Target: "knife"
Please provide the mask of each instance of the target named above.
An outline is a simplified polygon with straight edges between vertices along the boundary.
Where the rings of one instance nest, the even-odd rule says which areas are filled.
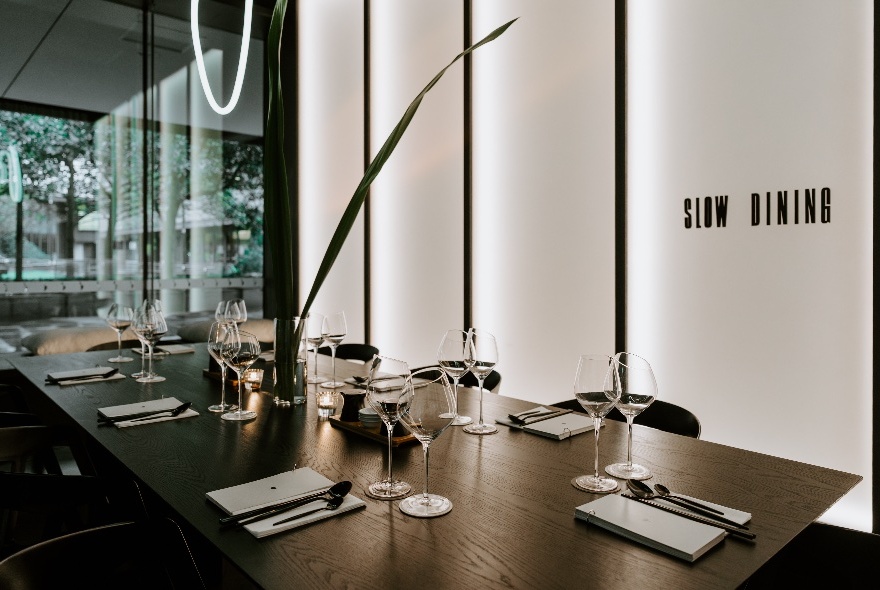
[[[99,425],[112,424],[119,422],[143,420],[158,417],[162,417],[167,414],[171,417],[175,417],[185,411],[191,406],[192,402],[187,401],[174,408],[162,410],[156,410],[147,412],[143,412],[112,417],[98,416]]]
[[[752,540],[756,538],[755,534],[739,528],[716,521],[709,517],[703,517],[658,504],[650,500],[640,498],[626,494],[621,494],[622,497],[648,505],[661,510],[675,514],[682,517],[722,529],[731,534],[745,539]],[[737,527],[743,526],[737,523]]]

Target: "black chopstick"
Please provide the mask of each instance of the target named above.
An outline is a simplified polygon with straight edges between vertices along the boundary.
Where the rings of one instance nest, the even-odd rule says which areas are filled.
[[[741,537],[745,539],[752,540],[756,538],[756,534],[741,529],[742,525],[737,524],[737,528],[714,520],[712,518],[699,516],[695,514],[684,512],[676,509],[661,505],[649,500],[625,494],[621,494],[622,497],[642,503],[689,519],[722,529],[733,535]]]

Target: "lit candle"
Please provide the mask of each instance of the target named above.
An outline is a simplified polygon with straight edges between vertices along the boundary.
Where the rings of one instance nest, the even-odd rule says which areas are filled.
[[[246,388],[252,391],[260,391],[261,385],[263,378],[263,369],[249,369],[245,371],[244,378]]]
[[[321,390],[316,393],[316,400],[318,408],[319,416],[324,417],[329,417],[334,413],[338,400],[338,392],[331,390]]]

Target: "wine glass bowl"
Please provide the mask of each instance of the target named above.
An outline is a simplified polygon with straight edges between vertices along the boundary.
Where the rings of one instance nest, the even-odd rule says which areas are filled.
[[[345,383],[336,380],[335,363],[337,347],[344,339],[347,334],[347,327],[345,313],[341,311],[325,316],[323,320],[322,334],[324,343],[325,341],[331,347],[332,367],[333,378],[331,381],[321,382],[321,387],[334,389],[344,387]]]
[[[239,325],[247,321],[248,316],[246,304],[243,299],[235,299],[227,301],[224,313],[224,319],[234,322]]]
[[[599,438],[602,420],[614,407],[620,397],[620,384],[615,361],[607,355],[580,355],[574,386],[575,398],[594,422],[594,439],[595,443],[594,470],[593,475],[581,475],[572,480],[574,486],[586,491],[596,493],[606,493],[616,491],[619,486],[615,480],[599,475]]]
[[[412,398],[412,382],[410,370],[407,363],[388,357],[376,355],[370,363],[369,375],[367,380],[365,400],[368,406],[373,409],[384,423],[387,431],[388,451],[388,466],[387,475],[383,480],[371,484],[367,489],[367,494],[376,499],[391,500],[407,496],[412,491],[411,484],[394,478],[392,468],[392,439],[394,427],[400,418],[407,410]]]
[[[467,362],[469,345],[467,332],[460,330],[452,329],[447,331],[441,341],[437,354],[439,366],[453,382],[453,391],[457,396],[459,379],[469,371]],[[452,424],[462,426],[472,423],[472,417],[456,414]]]
[[[448,513],[452,508],[452,502],[445,497],[428,493],[429,471],[429,446],[446,428],[453,424],[456,413],[456,396],[446,374],[435,367],[429,367],[412,373],[413,386],[410,390],[406,411],[400,416],[400,421],[422,445],[424,454],[425,480],[423,493],[405,498],[400,504],[401,511],[409,515],[423,518],[439,516]]]
[[[152,304],[146,304],[140,308],[136,314],[132,327],[135,334],[147,350],[147,367],[137,379],[137,382],[146,383],[163,382],[166,378],[153,373],[153,352],[155,344],[167,333],[168,329],[162,312]]]
[[[131,307],[121,305],[113,303],[108,311],[106,319],[107,323],[117,334],[117,344],[118,342],[117,356],[108,359],[108,362],[117,363],[129,362],[135,360],[131,357],[122,356],[121,349],[122,335],[124,331],[130,327],[134,318],[134,313]]]
[[[467,355],[465,361],[468,368],[478,380],[480,393],[479,414],[478,423],[464,426],[463,431],[471,434],[482,435],[493,434],[499,431],[494,424],[484,422],[483,410],[484,380],[493,370],[498,360],[498,352],[496,338],[486,331],[471,329],[468,333]]]
[[[305,333],[307,344],[314,350],[314,369],[311,373],[308,379],[308,383],[316,384],[323,382],[319,376],[317,368],[318,364],[318,351],[324,342],[324,315],[319,313],[310,312],[306,318]]]
[[[254,419],[257,415],[255,411],[241,409],[244,385],[244,375],[247,369],[258,359],[261,351],[259,342],[255,335],[235,329],[227,332],[221,347],[221,359],[236,373],[238,384],[238,409],[221,414],[222,419],[233,421],[242,421]]]
[[[213,323],[210,329],[208,338],[207,347],[209,354],[216,360],[220,367],[221,379],[221,399],[219,404],[209,406],[208,410],[212,412],[222,413],[237,409],[238,405],[226,403],[225,397],[227,370],[227,364],[223,361],[222,354],[224,343],[228,334],[233,331],[237,330],[236,323],[224,320],[220,320]]]
[[[632,463],[632,428],[634,418],[652,404],[658,393],[657,383],[653,371],[649,362],[640,356],[630,353],[620,352],[614,358],[617,369],[621,391],[617,406],[618,410],[623,414],[627,422],[628,435],[627,444],[627,461],[623,463],[616,463],[605,467],[605,472],[617,478],[642,480],[650,478],[652,474],[648,468]]]

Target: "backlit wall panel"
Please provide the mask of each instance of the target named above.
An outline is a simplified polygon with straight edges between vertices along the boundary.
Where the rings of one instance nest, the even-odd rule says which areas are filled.
[[[402,359],[415,365],[436,363],[436,349],[446,329],[461,327],[463,315],[463,71],[460,61],[427,96],[409,129],[371,189],[371,247],[372,341],[384,354]],[[413,2],[405,0],[372,0],[371,4],[371,145],[374,155],[412,100],[440,69],[463,49],[463,11],[461,2]]]
[[[873,3],[868,1],[780,0],[704,2],[700,0],[630,0],[628,12],[628,299],[628,349],[649,358],[655,368],[661,398],[691,408],[701,419],[704,439],[860,474],[866,479],[822,518],[866,531],[871,529],[872,255]],[[810,217],[808,198],[815,191],[815,217]]]
[[[299,2],[299,76],[300,94],[299,202],[300,222],[299,228],[301,304],[305,301],[324,254],[341,216],[363,174],[364,147],[364,61],[363,3],[349,0],[305,0]],[[346,313],[349,342],[364,342],[364,227],[361,213],[313,306],[312,311],[326,314],[341,310]]]
[[[579,354],[614,352],[614,2],[550,1],[474,1],[474,40],[512,18],[521,17],[501,38],[474,54],[474,325],[494,333],[499,343],[499,371],[503,377],[501,392],[547,404],[573,397],[572,386]]]

